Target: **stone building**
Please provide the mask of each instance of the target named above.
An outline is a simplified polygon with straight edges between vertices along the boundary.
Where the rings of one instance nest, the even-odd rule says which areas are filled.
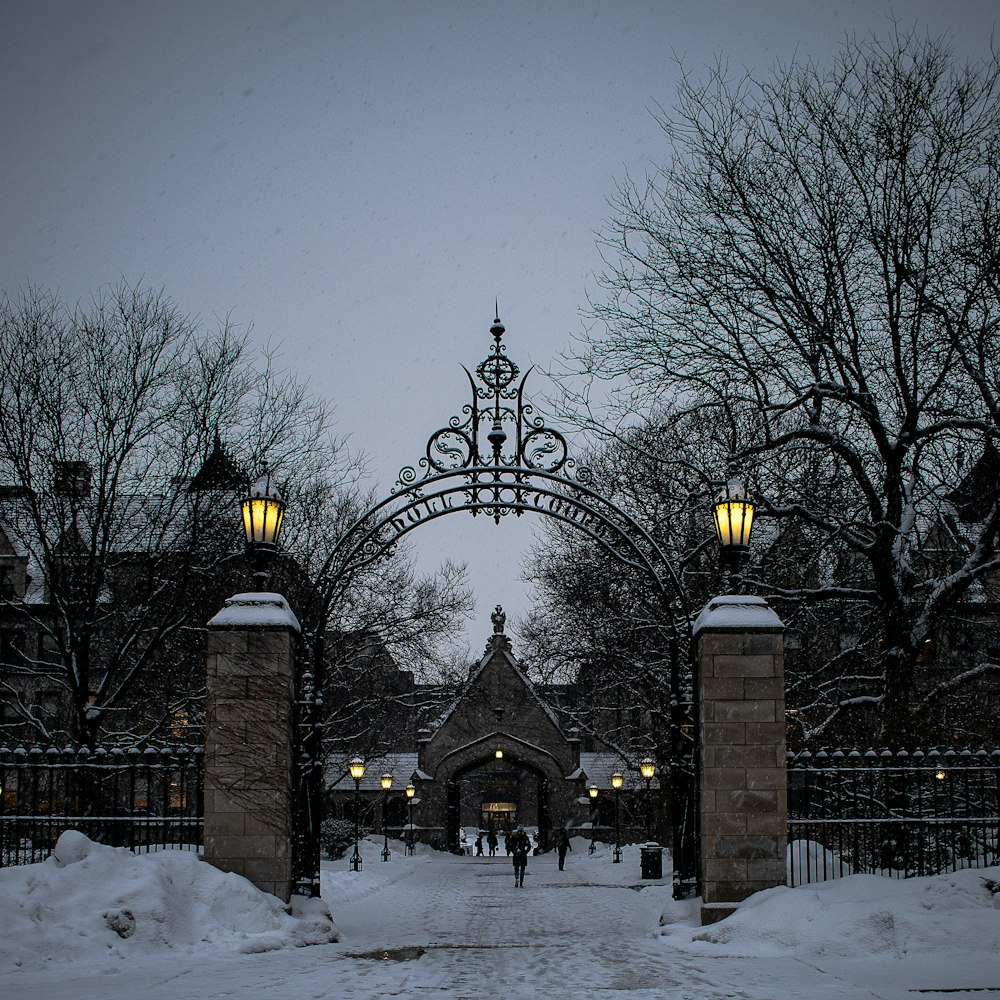
[[[484,654],[461,693],[433,724],[418,731],[416,749],[397,752],[369,761],[358,791],[343,762],[329,770],[329,812],[344,819],[353,815],[356,790],[363,814],[377,828],[378,816],[373,807],[385,804],[387,825],[400,828],[406,821],[405,785],[412,781],[417,790],[414,800],[414,823],[418,838],[454,850],[460,849],[463,829],[508,830],[519,824],[536,829],[540,848],[545,849],[554,829],[565,828],[590,833],[591,806],[586,787],[597,784],[596,820],[600,835],[608,840],[615,819],[610,775],[617,770],[626,778],[621,794],[623,839],[637,839],[631,817],[642,812],[634,806],[641,782],[625,760],[607,748],[583,753],[576,729],[564,730],[557,715],[519,665],[504,629],[505,617],[499,607],[494,614],[494,630]],[[393,773],[392,793],[383,800],[380,781],[382,773]]]

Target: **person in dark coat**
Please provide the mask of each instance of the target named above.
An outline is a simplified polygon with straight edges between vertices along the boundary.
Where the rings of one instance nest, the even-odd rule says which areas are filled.
[[[498,843],[497,834],[491,829],[488,834],[487,838],[487,842],[489,849],[489,856],[495,856]]]
[[[484,856],[483,845],[483,835],[481,831],[477,837],[475,843],[475,850],[476,856]]]
[[[559,870],[563,871],[567,851],[571,851],[572,849],[569,837],[565,829],[561,829],[557,837],[556,846],[558,854],[558,862]]]
[[[515,832],[507,837],[507,845],[511,851],[515,882],[515,887],[523,887],[528,855],[531,846],[528,836],[520,825]]]

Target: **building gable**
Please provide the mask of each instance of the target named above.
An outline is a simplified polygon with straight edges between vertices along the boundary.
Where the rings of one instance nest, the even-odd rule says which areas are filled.
[[[567,740],[551,707],[546,704],[512,655],[509,640],[501,631],[491,637],[485,654],[461,694],[447,711],[423,749],[424,769],[435,769],[441,760],[458,749],[479,742],[488,734],[503,734],[526,744],[544,748],[565,767],[573,765],[576,747]]]

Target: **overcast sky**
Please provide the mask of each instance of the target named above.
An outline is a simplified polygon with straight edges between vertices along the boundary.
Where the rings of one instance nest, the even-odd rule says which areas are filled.
[[[548,367],[581,327],[581,312],[600,264],[594,241],[617,178],[657,162],[664,148],[649,108],[672,103],[680,68],[696,73],[719,55],[733,67],[763,69],[796,56],[828,62],[846,34],[889,33],[891,16],[947,36],[961,57],[984,58],[997,20],[997,4],[986,0],[823,2],[808,0],[610,2],[317,2],[230,0],[4,0],[0,7],[0,287],[11,292],[29,281],[76,300],[121,277],[163,287],[181,308],[208,319],[229,313],[263,342],[281,343],[286,364],[337,406],[338,429],[366,454],[384,491],[402,466],[418,461],[427,437],[465,404],[468,388],[460,363],[473,369],[487,352],[495,298],[499,300],[510,355],[519,365]],[[531,603],[518,562],[535,537],[526,520],[498,526],[456,514],[411,534],[422,566],[446,557],[469,562],[480,609],[468,635],[477,652],[490,630],[489,613],[499,601],[516,617]]]

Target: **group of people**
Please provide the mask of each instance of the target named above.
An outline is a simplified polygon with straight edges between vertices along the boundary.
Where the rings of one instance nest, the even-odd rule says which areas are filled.
[[[488,848],[490,857],[495,857],[498,845],[498,839],[496,833],[491,829],[486,836],[486,841]],[[484,833],[480,831],[475,842],[476,852],[476,856],[484,856],[483,845]],[[507,852],[509,855],[510,851],[508,848]]]
[[[523,887],[528,857],[532,850],[532,844],[529,836],[521,825],[505,836],[505,848],[507,855],[511,857],[514,871],[514,887]],[[558,856],[559,871],[563,871],[567,852],[573,850],[566,830],[560,830],[557,835],[555,844]],[[495,832],[491,830],[485,835],[490,857],[495,856],[499,841]],[[476,856],[484,856],[483,843],[484,835],[481,831],[476,840]]]

